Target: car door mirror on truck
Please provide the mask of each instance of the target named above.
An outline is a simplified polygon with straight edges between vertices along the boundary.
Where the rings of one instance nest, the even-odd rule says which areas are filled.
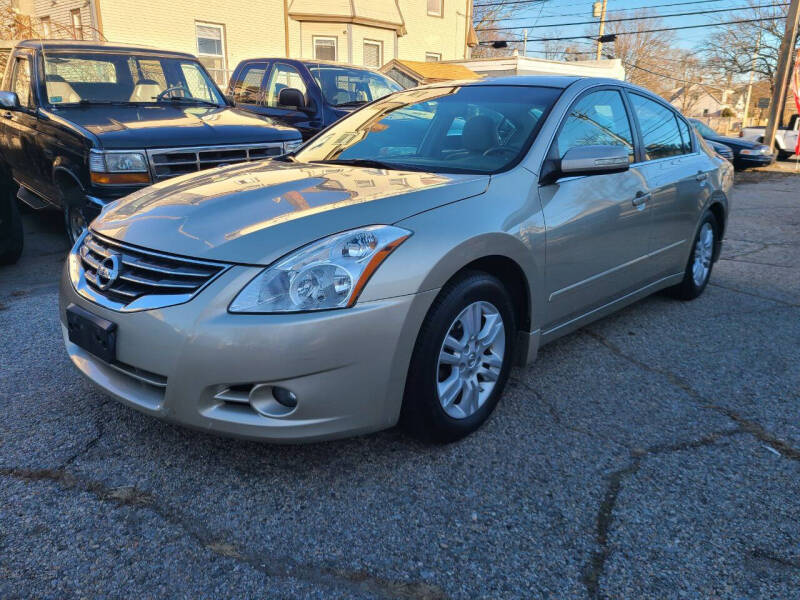
[[[292,108],[296,110],[307,111],[308,107],[304,94],[299,89],[293,88],[285,88],[280,90],[278,97],[278,103],[279,107]]]
[[[628,170],[630,165],[628,149],[624,146],[602,145],[576,146],[567,151],[561,159],[559,170],[561,176],[573,176],[607,174]]]
[[[15,92],[5,91],[0,91],[0,107],[9,110],[17,110],[20,108],[20,104],[18,96]]]

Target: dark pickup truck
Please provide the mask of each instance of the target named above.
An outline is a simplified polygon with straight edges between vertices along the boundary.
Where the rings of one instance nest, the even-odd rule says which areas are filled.
[[[298,131],[267,118],[231,106],[195,56],[150,48],[94,42],[33,40],[18,42],[11,47],[0,93],[0,264],[16,262],[22,248],[22,232],[16,197],[35,209],[56,208],[64,212],[67,233],[73,242],[105,204],[141,188],[168,178],[226,164],[280,155],[297,147],[302,140]]]
[[[284,58],[258,58],[244,60],[238,64],[230,80],[228,91],[236,106],[300,130],[304,139],[308,139],[327,126],[367,103],[402,89],[400,85],[381,73],[365,68],[315,60],[304,60]]]

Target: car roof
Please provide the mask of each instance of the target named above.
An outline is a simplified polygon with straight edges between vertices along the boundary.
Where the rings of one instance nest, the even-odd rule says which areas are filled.
[[[358,65],[352,65],[330,60],[306,59],[279,57],[259,57],[257,58],[249,58],[241,61],[240,64],[245,63],[265,61],[277,61],[289,63],[298,63],[306,65],[319,65],[367,71],[384,75],[375,69]]]
[[[143,45],[135,45],[95,41],[69,40],[49,40],[29,39],[18,42],[17,47],[35,49],[43,49],[44,51],[75,50],[107,51],[128,52],[140,52],[144,53],[168,55],[184,58],[195,58],[193,54],[169,50],[165,50],[155,47]]]

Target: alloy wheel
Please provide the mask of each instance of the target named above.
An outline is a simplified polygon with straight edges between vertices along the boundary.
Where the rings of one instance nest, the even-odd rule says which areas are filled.
[[[692,268],[693,279],[695,286],[699,287],[703,285],[708,277],[710,271],[713,254],[714,234],[713,228],[711,224],[707,222],[702,225],[694,250],[694,260]]]
[[[74,244],[87,228],[86,220],[81,210],[73,207],[68,209],[67,222],[68,235],[71,244]]]
[[[437,395],[441,406],[451,418],[464,419],[474,414],[483,406],[491,394],[500,375],[506,346],[504,322],[498,309],[491,302],[479,301],[466,306],[450,325],[440,350],[437,367]]]

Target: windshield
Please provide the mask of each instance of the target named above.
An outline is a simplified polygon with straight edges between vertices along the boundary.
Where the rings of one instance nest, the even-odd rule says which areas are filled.
[[[225,102],[218,89],[198,62],[190,59],[171,58],[155,55],[147,55],[82,52],[47,52],[45,56],[45,81],[48,103],[52,105],[122,103],[150,104],[155,103],[178,103],[223,106]]]
[[[389,78],[381,74],[361,69],[354,69],[343,67],[318,64],[316,65],[308,65],[309,70],[321,89],[326,102],[334,106],[341,106],[363,104],[383,97],[393,92],[401,90],[401,86]]]
[[[544,118],[561,91],[553,88],[513,86],[481,86],[457,86],[416,89],[400,92],[366,107],[341,120],[296,153],[295,159],[302,162],[357,163],[373,162],[373,166],[386,168],[449,172],[491,173],[500,171],[517,162],[530,146]]]
[[[700,121],[694,120],[690,120],[702,137],[716,137],[719,135],[709,127]]]

